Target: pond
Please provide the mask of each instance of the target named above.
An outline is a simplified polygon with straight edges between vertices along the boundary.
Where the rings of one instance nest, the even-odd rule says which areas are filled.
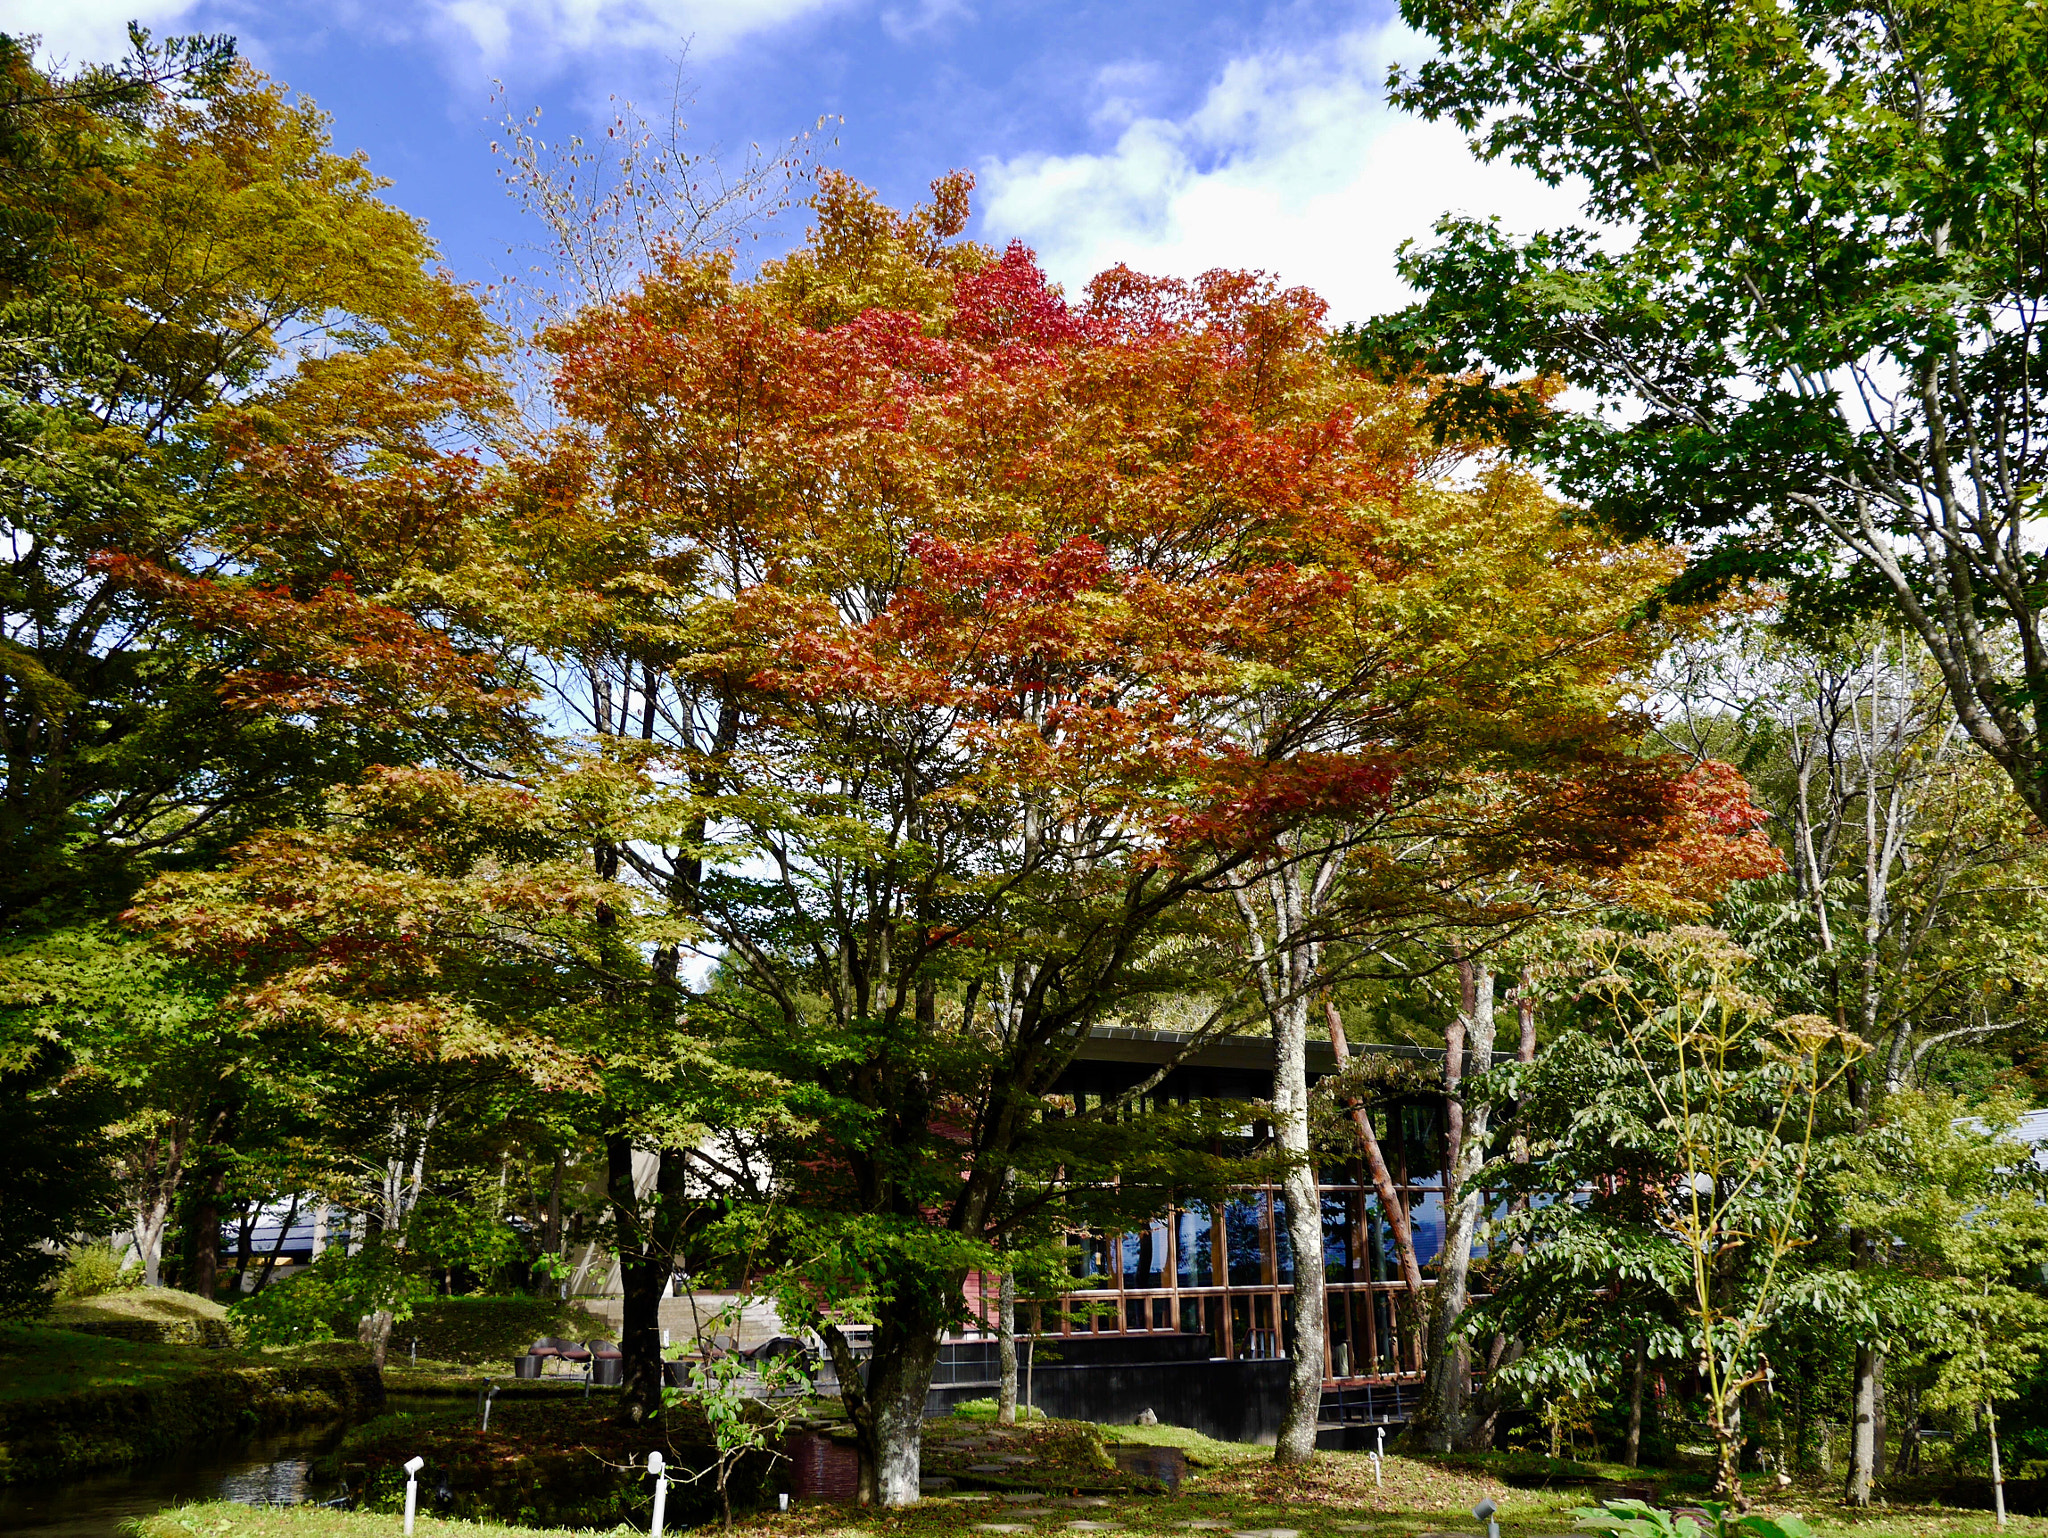
[[[255,1505],[297,1504],[308,1498],[308,1472],[313,1461],[334,1447],[346,1430],[346,1423],[336,1422],[185,1450],[119,1470],[83,1475],[66,1480],[0,1486],[0,1532],[15,1538],[115,1538],[127,1522],[178,1504],[223,1499]]]

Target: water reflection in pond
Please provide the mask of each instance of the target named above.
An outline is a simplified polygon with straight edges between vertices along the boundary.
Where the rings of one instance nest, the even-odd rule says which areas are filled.
[[[296,1504],[307,1498],[309,1465],[338,1441],[346,1427],[335,1424],[187,1450],[120,1470],[83,1475],[64,1480],[0,1486],[0,1532],[12,1538],[115,1538],[127,1523],[177,1504],[224,1499],[255,1505]]]

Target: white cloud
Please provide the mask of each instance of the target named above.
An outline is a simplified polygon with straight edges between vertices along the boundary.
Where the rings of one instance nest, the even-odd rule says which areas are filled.
[[[1411,296],[1394,272],[1394,252],[1409,237],[1425,237],[1442,212],[1498,216],[1513,231],[1573,220],[1578,199],[1569,189],[1550,189],[1518,168],[1477,164],[1455,127],[1426,124],[1390,109],[1382,85],[1391,59],[1423,57],[1427,44],[1397,25],[1352,33],[1314,51],[1270,51],[1232,61],[1186,117],[1141,116],[1128,121],[1112,150],[1062,156],[1022,154],[988,164],[979,175],[986,239],[1023,238],[1071,293],[1099,270],[1121,260],[1144,272],[1189,276],[1214,267],[1263,269],[1290,283],[1308,284],[1331,301],[1336,322],[1397,308]],[[1098,121],[1121,121],[1126,83],[1106,72],[1099,82]]]
[[[198,6],[198,0],[56,0],[0,0],[0,31],[13,35],[39,35],[43,41],[40,58],[76,65],[114,60],[127,53],[127,25],[132,19],[157,32],[176,29],[178,23]]]
[[[577,56],[678,55],[687,39],[693,61],[711,60],[752,35],[860,0],[394,0],[345,0],[267,7],[260,18],[244,0],[0,0],[0,32],[41,34],[44,58],[86,62],[114,59],[126,52],[126,22],[135,19],[159,33],[184,29],[227,30],[263,37],[301,21],[308,27],[324,25],[341,13],[362,30],[391,44],[428,38],[446,54],[455,73],[466,78],[477,72],[525,77],[552,72]]]
[[[431,0],[418,8],[430,29],[462,48],[494,72],[552,64],[567,56],[592,54],[619,55],[648,49],[674,56],[687,38],[693,60],[712,59],[746,38],[812,14],[839,8],[846,0]]]

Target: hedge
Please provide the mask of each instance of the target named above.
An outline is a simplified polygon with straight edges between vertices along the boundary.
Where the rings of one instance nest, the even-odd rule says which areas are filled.
[[[431,1299],[414,1305],[411,1317],[393,1324],[390,1347],[393,1362],[406,1359],[416,1338],[419,1359],[473,1366],[506,1366],[541,1336],[558,1336],[581,1340],[610,1336],[611,1327],[578,1304],[543,1298],[474,1296]]]

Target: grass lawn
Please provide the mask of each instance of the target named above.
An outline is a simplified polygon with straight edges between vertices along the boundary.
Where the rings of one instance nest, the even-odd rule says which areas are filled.
[[[135,1342],[50,1327],[16,1324],[0,1326],[0,1403],[42,1398],[86,1389],[159,1386],[196,1373],[234,1366],[260,1365],[260,1360],[229,1351]]]
[[[1285,1476],[1271,1467],[1269,1449],[1216,1442],[1173,1427],[1104,1429],[1113,1439],[1182,1447],[1190,1456],[1190,1480],[1173,1496],[1076,1496],[1045,1481],[1039,1493],[955,1494],[928,1498],[911,1510],[884,1514],[822,1503],[740,1517],[734,1531],[744,1538],[982,1538],[991,1531],[1020,1538],[1083,1538],[1099,1530],[1105,1538],[1226,1538],[1229,1533],[1288,1531],[1305,1538],[1415,1538],[1424,1534],[1475,1535],[1483,1531],[1468,1509],[1484,1496],[1497,1501],[1503,1538],[1559,1538],[1573,1532],[1572,1507],[1587,1503],[1583,1491],[1512,1488],[1469,1464],[1455,1468],[1390,1456],[1376,1487],[1367,1455],[1322,1453],[1307,1474]],[[163,1512],[140,1525],[140,1538],[392,1538],[401,1522],[391,1514],[335,1512],[316,1508],[257,1509],[218,1503]],[[1992,1514],[1925,1507],[1879,1508],[1865,1514],[1846,1511],[1827,1490],[1796,1487],[1770,1499],[1769,1510],[1800,1512],[1820,1534],[1874,1538],[1994,1538]],[[538,1538],[567,1531],[448,1521],[421,1515],[416,1538]],[[2003,1538],[2048,1538],[2048,1519],[2015,1517],[2003,1531]]]
[[[199,1374],[229,1369],[319,1364],[341,1366],[369,1360],[367,1354],[352,1343],[333,1342],[284,1350],[234,1350],[127,1340],[63,1328],[60,1323],[0,1325],[0,1405],[94,1389],[159,1387]]]
[[[142,1287],[54,1304],[40,1322],[59,1327],[77,1323],[111,1321],[137,1321],[156,1324],[209,1320],[224,1323],[229,1317],[227,1309],[220,1303],[174,1289],[161,1287]]]

